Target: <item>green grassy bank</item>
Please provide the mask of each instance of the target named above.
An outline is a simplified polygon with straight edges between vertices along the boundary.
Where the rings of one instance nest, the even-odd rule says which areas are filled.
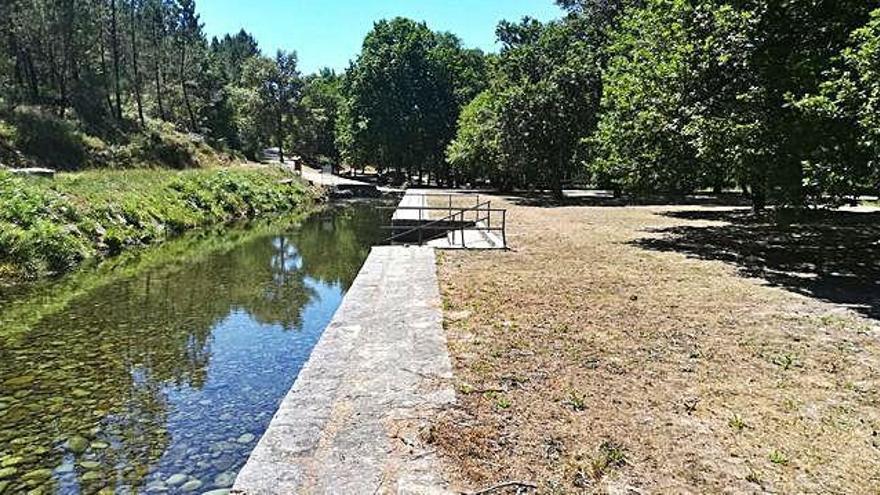
[[[153,244],[191,229],[238,220],[290,212],[309,207],[314,200],[313,192],[299,181],[289,181],[289,175],[277,168],[240,168],[236,167],[186,170],[148,169],[110,171],[102,170],[58,175],[55,179],[21,178],[0,170],[0,281],[5,285],[65,273],[86,260],[118,254],[129,248]]]

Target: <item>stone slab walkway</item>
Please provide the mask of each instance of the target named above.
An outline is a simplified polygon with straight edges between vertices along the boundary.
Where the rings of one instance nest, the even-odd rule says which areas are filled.
[[[410,220],[429,221],[431,216],[429,211],[416,209],[396,209],[392,217],[395,220]],[[425,208],[428,206],[426,196],[411,191],[407,191],[398,204],[398,208],[402,207],[409,208]]]
[[[310,493],[319,494],[447,494],[434,452],[421,442],[419,433],[433,414],[456,400],[451,384],[452,372],[443,330],[433,248],[392,246],[374,247],[349,292],[249,460],[237,478],[232,493],[253,495]]]

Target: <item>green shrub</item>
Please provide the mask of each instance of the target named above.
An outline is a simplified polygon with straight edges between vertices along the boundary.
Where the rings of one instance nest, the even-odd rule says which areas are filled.
[[[89,149],[81,134],[72,123],[35,108],[15,111],[12,115],[12,124],[16,128],[14,145],[18,150],[38,163],[45,166],[61,170],[76,170],[86,167],[89,162]]]

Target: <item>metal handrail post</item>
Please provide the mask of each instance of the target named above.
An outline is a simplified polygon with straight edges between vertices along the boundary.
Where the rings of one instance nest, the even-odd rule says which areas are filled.
[[[506,210],[502,210],[502,230],[503,248],[507,250],[506,231]]]
[[[461,223],[462,248],[466,250],[465,232],[464,228],[465,222],[464,210],[461,213],[462,216]]]

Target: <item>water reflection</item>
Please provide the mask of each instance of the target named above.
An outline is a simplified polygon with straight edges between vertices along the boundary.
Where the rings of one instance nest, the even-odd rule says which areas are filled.
[[[100,287],[72,301],[65,310],[46,316],[0,348],[0,494],[37,489],[45,493],[201,492],[229,487],[333,314],[373,244],[378,243],[384,214],[368,205],[353,205],[313,216],[296,228],[250,237],[228,249],[182,259]]]

